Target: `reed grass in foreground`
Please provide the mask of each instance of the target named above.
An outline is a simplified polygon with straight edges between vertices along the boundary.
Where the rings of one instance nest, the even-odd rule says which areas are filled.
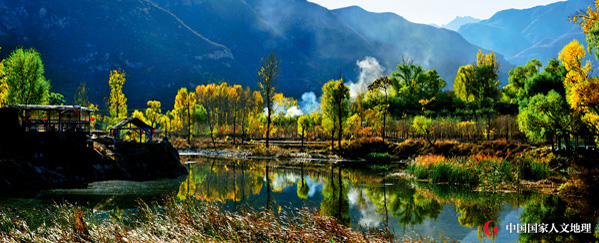
[[[28,223],[22,220],[13,220],[4,212],[0,210],[0,242],[386,242],[395,237],[388,230],[371,230],[367,231],[353,230],[340,224],[332,217],[323,216],[312,210],[303,209],[293,213],[273,213],[267,210],[261,211],[246,209],[236,212],[226,211],[217,204],[202,202],[187,202],[169,199],[164,205],[149,206],[141,202],[138,210],[129,214],[117,211],[110,213],[110,216],[102,218],[92,215],[91,211],[77,206],[69,205],[60,205],[48,212],[49,222],[34,229],[29,227]]]

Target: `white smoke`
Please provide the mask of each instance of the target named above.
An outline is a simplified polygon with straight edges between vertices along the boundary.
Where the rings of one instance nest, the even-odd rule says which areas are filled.
[[[385,71],[385,67],[381,66],[377,59],[373,57],[368,56],[363,59],[356,62],[361,71],[358,78],[358,82],[356,83],[351,82],[349,83],[351,98],[355,98],[359,92],[367,92],[367,87],[378,78],[383,76]]]
[[[300,116],[304,114],[299,108],[298,106],[292,106],[288,109],[287,110],[282,106],[278,104],[274,104],[273,107],[273,111],[272,115],[283,115],[287,117],[295,117]],[[263,113],[265,116],[268,115],[268,109],[266,106],[263,110]]]
[[[302,94],[300,103],[299,104],[304,115],[305,114],[310,114],[311,112],[315,110],[317,111],[319,109],[320,103],[318,98],[317,98],[315,93],[311,91],[312,92],[307,92]]]
[[[285,116],[288,117],[295,117],[303,115],[303,112],[296,106],[291,106],[286,112]]]

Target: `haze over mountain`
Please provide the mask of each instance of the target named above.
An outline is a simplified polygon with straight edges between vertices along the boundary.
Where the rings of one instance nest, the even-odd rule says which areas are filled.
[[[534,57],[545,64],[549,58],[557,58],[559,51],[574,38],[586,45],[585,37],[580,28],[575,24],[568,21],[568,17],[593,4],[593,0],[568,0],[547,5],[521,10],[506,10],[498,12],[489,19],[476,23],[462,25],[458,32],[468,41],[485,48],[492,48],[496,51],[505,55],[508,61],[521,66]]]
[[[448,88],[452,89],[455,75],[460,66],[470,64],[476,61],[476,54],[480,48],[468,42],[456,32],[423,24],[412,23],[393,13],[376,13],[368,12],[361,8],[355,6],[334,10],[342,19],[365,37],[378,50],[382,51],[379,55],[382,59],[384,64],[392,70],[401,60],[402,56],[414,59],[416,64],[420,64],[427,69],[436,69],[445,80]],[[499,53],[498,60],[502,65],[502,72],[499,78],[507,84],[507,71],[513,67]]]
[[[46,72],[56,91],[71,96],[80,82],[87,81],[92,102],[102,104],[108,93],[109,70],[121,68],[128,74],[124,90],[129,99],[130,108],[143,108],[147,99],[159,99],[169,108],[178,89],[221,80],[256,87],[257,62],[271,50],[276,50],[281,60],[281,77],[278,91],[299,98],[303,92],[314,91],[319,95],[323,82],[341,77],[348,81],[357,81],[360,70],[356,62],[374,56],[384,67],[387,76],[404,57],[412,58],[427,69],[435,68],[446,81],[450,90],[458,67],[473,62],[480,47],[471,44],[455,32],[420,24],[414,24],[395,14],[387,13],[371,13],[357,7],[331,10],[303,0],[121,0],[102,1],[30,0],[0,0],[0,58],[4,58],[17,46],[36,48],[41,54],[46,66]],[[500,57],[503,72],[500,77],[505,83],[507,71],[513,66]]]
[[[440,27],[455,31],[458,31],[460,27],[466,24],[475,23],[477,23],[481,21],[480,19],[474,18],[470,16],[457,16],[455,19],[446,24]]]

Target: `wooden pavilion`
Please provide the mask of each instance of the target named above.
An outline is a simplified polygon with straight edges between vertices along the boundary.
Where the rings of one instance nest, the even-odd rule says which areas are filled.
[[[152,140],[152,136],[155,132],[154,128],[137,118],[127,118],[122,120],[113,126],[109,128],[109,133],[116,139],[122,139],[122,132],[129,134],[133,131],[139,131],[139,140],[141,143],[143,135],[145,135],[145,142],[148,142]]]
[[[17,117],[22,128],[25,132],[51,132],[66,133],[70,132],[75,133],[89,133],[91,130],[90,126],[92,117],[91,116],[94,110],[86,107],[71,105],[33,105],[15,104],[7,107],[6,109],[16,110]]]

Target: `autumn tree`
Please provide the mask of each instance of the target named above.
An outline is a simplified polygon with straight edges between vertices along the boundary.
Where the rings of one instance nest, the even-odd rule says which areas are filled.
[[[273,101],[275,93],[275,88],[277,84],[277,79],[279,75],[280,61],[274,51],[270,51],[267,57],[262,58],[260,62],[260,69],[258,73],[259,78],[258,82],[261,89],[262,95],[266,103],[267,115],[266,138],[266,147],[269,148],[269,137],[271,122],[271,116],[273,112]]]
[[[454,89],[456,96],[468,104],[473,108],[479,110],[488,109],[492,109],[494,104],[500,97],[499,82],[498,77],[500,69],[499,64],[496,59],[496,55],[492,50],[490,54],[485,54],[480,51],[477,54],[477,61],[475,65],[476,66],[470,65],[460,67],[456,76],[454,83]]]
[[[237,122],[239,107],[240,104],[243,98],[243,88],[239,85],[234,85],[233,87],[229,89],[229,96],[231,97],[233,109],[233,143],[235,143],[235,141],[237,134],[236,135]]]
[[[114,124],[118,122],[118,121],[127,117],[127,99],[122,91],[123,86],[126,80],[125,78],[126,74],[120,70],[111,70],[109,80],[110,89],[109,106],[109,110],[111,118],[111,123]]]
[[[86,82],[81,82],[78,87],[73,98],[73,103],[79,105],[87,107],[90,104],[88,95],[87,90]]]
[[[483,54],[480,49],[477,55],[477,60],[474,66],[470,65],[460,67],[456,76],[454,83],[454,89],[456,96],[469,105],[472,110],[486,116],[487,120],[487,130],[486,134],[488,139],[490,138],[491,128],[491,116],[495,111],[495,105],[500,97],[501,91],[499,88],[499,78],[500,65],[493,50],[488,54]]]
[[[559,55],[560,59],[568,71],[568,73],[564,84],[567,91],[567,101],[571,108],[580,114],[582,120],[587,127],[595,136],[596,142],[599,143],[599,77],[588,77],[592,68],[590,60],[583,64],[582,59],[585,54],[584,47],[577,42],[579,41],[574,40],[563,48]],[[589,52],[595,56],[599,61],[599,28],[597,20],[599,19],[599,1],[595,1],[594,8],[589,5],[587,11],[578,13],[570,18],[571,21],[579,24],[586,36]]]
[[[186,87],[179,90],[175,98],[175,102],[173,111],[177,120],[177,128],[183,129],[189,144],[191,145],[192,129],[192,124],[193,114],[196,102],[196,96],[194,92],[188,92]]]
[[[433,131],[433,122],[431,118],[428,118],[424,116],[417,116],[413,118],[412,128],[418,133],[424,135],[426,140],[429,144],[430,145],[432,145],[431,136],[431,135]]]
[[[589,60],[584,65],[582,59],[585,54],[584,47],[575,40],[570,43],[560,52],[559,57],[568,72],[564,84],[567,94],[567,101],[571,108],[580,114],[581,119],[588,128],[595,136],[597,141],[599,141],[599,112],[599,78],[595,77],[589,77],[589,73],[593,68]]]
[[[8,86],[6,82],[6,78],[4,70],[4,60],[0,60],[0,107],[3,107],[7,102],[7,96],[6,98],[8,91]],[[1,47],[0,49],[1,51]]]
[[[376,107],[376,109],[381,111],[383,114],[383,126],[381,130],[381,134],[383,142],[384,142],[385,138],[386,122],[389,108],[388,89],[393,85],[393,81],[387,77],[380,77],[371,84],[368,86],[368,90],[371,92],[375,90],[379,90],[383,92],[384,93],[384,97],[381,102],[376,102],[378,103]]]
[[[139,130],[134,130],[136,131],[131,131],[131,133],[128,138],[132,138],[134,140],[138,141],[139,143],[143,142],[143,138],[147,136],[147,134],[144,134],[143,131]],[[138,110],[134,110],[131,116],[133,117],[131,118],[137,118],[144,122],[146,122],[146,117],[145,119],[144,113]]]
[[[475,80],[476,82],[475,75],[475,70],[474,66],[470,65],[461,66],[458,71],[454,81],[454,85],[453,88],[456,96],[466,103],[473,103],[475,99],[476,91]]]
[[[161,110],[161,102],[159,101],[153,100],[149,100],[147,103],[148,108],[145,111],[145,115],[147,119],[147,120],[154,129],[159,122],[162,115]]]
[[[165,137],[169,137],[169,134],[172,130],[175,125],[176,127],[176,121],[175,116],[172,111],[166,111],[166,112],[160,119],[161,127],[164,127],[165,131]]]
[[[303,115],[299,117],[297,122],[298,134],[300,134],[301,140],[301,145],[303,149],[304,147],[304,137],[306,136],[307,130],[311,127],[312,123],[312,122],[309,115]]]
[[[0,102],[7,104],[46,104],[48,100],[50,86],[50,82],[44,77],[44,67],[39,53],[33,49],[26,49],[18,48],[11,53],[7,59],[3,60],[2,69],[0,72],[0,86],[3,86],[0,92]]]
[[[324,116],[329,119],[333,122],[333,128],[338,127],[338,147],[341,148],[341,142],[343,131],[343,123],[345,119],[349,116],[349,101],[350,95],[349,88],[343,83],[343,79],[338,80],[332,80],[324,84],[323,88],[322,86],[323,94],[321,100],[321,105]],[[331,139],[334,140],[334,137]]]

